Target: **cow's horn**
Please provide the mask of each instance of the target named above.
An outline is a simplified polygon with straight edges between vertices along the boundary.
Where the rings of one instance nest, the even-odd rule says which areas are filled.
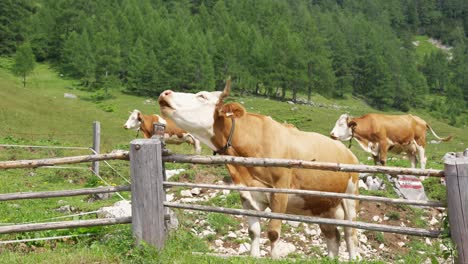
[[[220,96],[219,101],[222,102],[224,98],[227,98],[225,97],[229,96],[230,92],[230,88],[231,82],[230,77],[226,80],[226,84],[224,89],[221,95]]]

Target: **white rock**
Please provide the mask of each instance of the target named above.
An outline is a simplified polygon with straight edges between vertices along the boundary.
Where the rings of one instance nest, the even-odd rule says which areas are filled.
[[[222,247],[224,243],[222,240],[218,239],[214,241],[214,244],[218,247]]]
[[[358,183],[359,187],[360,188],[364,188],[362,189],[368,190],[368,186],[366,185],[362,179],[360,179]]]
[[[383,249],[385,246],[383,243],[379,245],[379,249]]]
[[[250,250],[251,245],[248,243],[243,243],[239,246],[238,253],[239,255],[245,253],[245,252],[249,252]]]
[[[199,195],[201,193],[201,189],[199,188],[195,188],[191,189],[191,194],[194,195]]]
[[[384,216],[383,220],[385,221],[389,220],[389,217],[385,215]]]
[[[64,98],[73,99],[77,99],[77,96],[74,94],[68,93],[64,93]]]
[[[432,218],[429,222],[430,225],[434,225],[440,222],[434,217],[432,217]]]
[[[297,227],[295,228],[300,227],[298,226],[302,223],[295,221],[287,221],[287,224],[293,227]]]
[[[449,249],[445,246],[445,245],[441,243],[439,247],[440,247],[440,250],[445,251]]]
[[[229,232],[227,236],[229,238],[234,238],[234,239],[238,237],[234,232],[230,231]]]
[[[399,242],[397,243],[400,247],[404,247],[405,245],[405,243],[403,242]]]
[[[305,230],[304,230],[307,235],[311,236],[315,236],[317,235],[317,231],[313,229],[306,228]]]
[[[367,236],[363,235],[359,236],[359,241],[365,244],[366,244],[368,240]]]
[[[110,218],[127,217],[131,216],[131,205],[130,201],[125,200],[121,201],[115,202],[113,206],[105,207],[100,208],[97,213],[98,217],[103,218]]]
[[[230,190],[222,190],[222,192],[224,195],[228,195],[230,192]]]
[[[186,170],[184,169],[175,169],[173,170],[166,170],[166,179],[169,179],[175,175],[179,174],[184,171]]]
[[[166,194],[166,201],[169,202],[174,200],[174,194]]]
[[[297,236],[299,240],[305,243],[307,243],[307,240],[305,236],[301,234],[298,234]]]
[[[381,222],[382,221],[380,217],[381,216],[376,215],[374,216],[372,217],[374,218],[372,218],[374,222]]]
[[[233,248],[225,248],[225,253],[229,255],[237,255],[236,249],[235,251]]]
[[[191,197],[193,196],[190,190],[182,190],[180,193],[182,197]]]
[[[432,241],[427,237],[425,239],[425,243],[428,245],[432,245]]]
[[[296,250],[296,246],[295,248],[294,244],[282,241],[278,241],[275,247],[275,251],[276,251],[278,257],[285,257],[291,253],[295,252]]]
[[[269,253],[268,252],[264,250],[260,250],[260,254],[261,256],[265,256]]]
[[[204,200],[203,198],[183,198],[179,200],[181,201],[180,202],[188,203],[192,203],[197,202]]]
[[[205,237],[211,235],[216,235],[216,233],[212,231],[208,230],[204,230],[199,234],[203,237]]]

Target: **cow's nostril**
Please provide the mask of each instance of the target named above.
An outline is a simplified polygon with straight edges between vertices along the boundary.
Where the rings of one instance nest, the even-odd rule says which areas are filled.
[[[163,96],[167,96],[171,94],[173,92],[171,90],[167,90],[163,92]]]

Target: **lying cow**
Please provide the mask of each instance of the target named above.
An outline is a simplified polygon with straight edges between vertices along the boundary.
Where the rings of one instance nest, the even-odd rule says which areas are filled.
[[[416,155],[418,155],[421,168],[424,169],[426,164],[427,159],[425,155],[426,137],[426,129],[428,128],[437,139],[441,141],[449,141],[452,137],[441,138],[437,136],[429,124],[419,117],[411,115],[388,115],[372,113],[359,117],[353,118],[346,114],[341,115],[337,121],[330,135],[334,139],[345,141],[355,139],[364,150],[372,154],[375,164],[385,165],[388,151],[396,153],[406,152],[410,160],[412,168],[416,167]]]
[[[177,125],[193,134],[213,150],[221,154],[243,157],[259,157],[297,159],[352,164],[357,164],[358,160],[350,150],[340,142],[336,141],[317,133],[305,132],[277,122],[269,117],[248,112],[238,103],[224,103],[223,99],[230,93],[230,81],[228,81],[223,92],[178,93],[168,90],[161,93],[158,101],[163,115],[172,119]],[[235,184],[239,186],[285,188],[354,194],[358,194],[358,173],[352,173],[292,168],[264,167],[249,167],[228,164],[227,168]],[[359,201],[301,195],[278,193],[267,193],[240,191],[242,204],[245,209],[264,210],[268,207],[275,213],[288,213],[338,219],[355,220]],[[319,225],[326,239],[329,258],[338,257],[340,234],[335,225]],[[251,240],[251,256],[260,256],[260,223],[258,217],[248,217],[249,233]],[[281,220],[273,219],[269,222],[267,235],[271,243],[271,257],[279,257],[277,244],[281,233]],[[355,259],[356,255],[357,240],[355,228],[345,227],[344,232],[350,259]]]
[[[126,122],[123,126],[125,129],[132,129],[137,130],[143,132],[144,138],[151,138],[154,132],[153,124],[158,122],[166,125],[164,135],[165,143],[172,144],[176,144],[187,143],[193,145],[196,153],[199,154],[201,153],[201,146],[200,141],[190,134],[176,126],[170,119],[165,119],[158,115],[143,115],[140,111],[135,109],[133,112],[130,112],[130,116]]]

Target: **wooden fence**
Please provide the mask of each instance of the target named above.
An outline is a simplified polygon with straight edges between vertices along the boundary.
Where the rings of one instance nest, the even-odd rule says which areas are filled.
[[[449,211],[449,218],[452,238],[457,246],[458,252],[457,263],[468,263],[468,193],[468,154],[455,153],[451,155],[445,155],[445,170],[415,169],[376,166],[354,165],[307,161],[278,159],[247,158],[226,156],[202,156],[178,155],[162,156],[162,147],[159,139],[135,139],[130,144],[130,151],[114,153],[50,159],[0,162],[0,169],[27,168],[65,164],[117,159],[124,160],[130,160],[130,167],[132,179],[132,186],[102,187],[63,191],[17,193],[9,194],[0,194],[0,201],[23,199],[44,198],[80,195],[95,193],[126,191],[132,190],[132,217],[28,224],[22,224],[0,227],[0,233],[8,233],[104,225],[132,223],[132,230],[137,242],[144,241],[158,248],[164,247],[166,235],[167,208],[176,208],[287,220],[319,224],[329,224],[352,227],[361,229],[436,238],[441,235],[441,231],[341,220],[295,215],[262,212],[250,210],[223,208],[190,204],[171,203],[165,201],[165,189],[177,186],[264,192],[279,192],[371,201],[384,202],[436,207],[446,207],[442,203],[435,201],[416,201],[359,195],[342,194],[302,190],[259,188],[168,182],[164,178],[164,162],[190,163],[201,164],[236,164],[246,166],[266,166],[358,172],[385,173],[394,175],[403,174],[440,177],[445,175],[447,187],[447,200]]]

